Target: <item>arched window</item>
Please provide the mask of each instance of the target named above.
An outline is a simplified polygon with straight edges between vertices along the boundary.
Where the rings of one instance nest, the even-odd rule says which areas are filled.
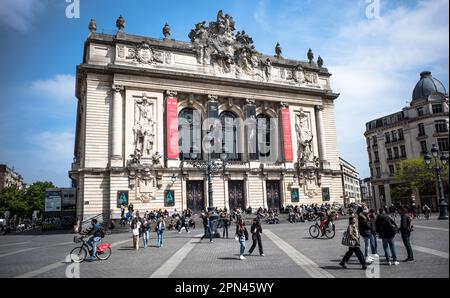
[[[236,121],[237,117],[234,113],[228,111],[224,111],[219,117],[222,127],[222,151],[227,154],[227,160],[232,161],[237,161],[241,160],[241,154],[239,146],[238,130],[239,128]]]
[[[268,158],[271,154],[271,120],[269,116],[265,114],[260,114],[257,118],[257,150],[258,156],[261,161]]]
[[[202,132],[201,127],[201,113],[193,108],[184,108],[179,114],[178,120],[179,144],[180,160],[190,160],[194,159],[198,160],[202,159],[202,155],[201,136]]]

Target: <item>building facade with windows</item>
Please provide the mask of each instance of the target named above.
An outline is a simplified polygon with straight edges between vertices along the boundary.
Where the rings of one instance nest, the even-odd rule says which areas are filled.
[[[4,189],[5,188],[13,187],[19,189],[23,188],[24,187],[24,183],[23,178],[17,171],[12,168],[11,168],[4,164],[0,164],[0,190]]]
[[[351,203],[361,203],[361,192],[359,174],[354,166],[345,160],[340,157],[340,164],[342,175],[342,180],[343,194],[342,196],[344,200],[344,204],[347,205]]]
[[[366,124],[366,130],[365,134],[369,159],[369,164],[374,193],[378,206],[390,205],[398,202],[409,205],[409,198],[393,198],[391,194],[392,188],[396,186],[395,176],[400,160],[423,158],[424,153],[429,152],[433,144],[437,144],[441,151],[448,155],[449,149],[449,97],[443,84],[428,71],[420,73],[420,79],[413,91],[412,102],[400,112],[371,121]],[[433,188],[428,196],[416,199],[416,204],[425,204],[436,207],[436,201],[433,197],[434,190]]]
[[[333,202],[342,202],[342,182],[336,136],[334,101],[339,97],[330,87],[330,74],[319,57],[316,62],[312,50],[307,53],[308,61],[297,61],[283,58],[281,48],[278,44],[274,55],[265,55],[256,51],[251,38],[244,31],[235,33],[235,24],[232,17],[219,11],[216,21],[199,23],[189,34],[190,42],[177,41],[170,38],[170,27],[165,25],[162,39],[131,35],[124,32],[125,22],[121,16],[117,21],[117,35],[97,34],[95,21],[91,19],[89,36],[85,43],[83,61],[77,68],[76,95],[78,99],[78,107],[74,162],[69,174],[77,191],[77,212],[79,219],[102,214],[120,215],[120,203],[133,203],[135,209],[143,211],[159,209],[182,210],[188,208],[198,211],[208,207],[208,183],[204,162],[212,160],[215,172],[212,179],[213,203],[214,207],[241,208],[278,208],[291,204]]]
[[[361,195],[361,199],[362,203],[366,204],[370,209],[378,210],[381,206],[377,205],[377,201],[375,199],[373,186],[371,182],[371,178],[365,178],[360,181]]]

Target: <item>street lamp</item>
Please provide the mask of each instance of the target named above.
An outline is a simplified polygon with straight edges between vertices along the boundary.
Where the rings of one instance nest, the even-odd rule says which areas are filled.
[[[211,154],[209,151],[207,161],[197,160],[197,153],[191,153],[191,161],[188,163],[197,168],[202,170],[206,170],[207,174],[208,184],[208,211],[212,212],[215,210],[213,199],[213,190],[212,175],[221,171],[225,172],[226,166],[228,165],[227,158],[227,153],[221,153],[220,156],[221,162],[219,163],[211,159]]]
[[[439,159],[439,149],[437,145],[433,143],[431,151],[431,155],[427,152],[424,156],[424,160],[429,168],[434,158],[434,169],[436,176],[436,180],[438,191],[437,197],[439,205],[439,220],[449,220],[448,209],[448,204],[445,198],[443,184],[441,174],[442,169],[446,167],[448,162],[448,157],[442,152]]]
[[[172,184],[172,185],[175,184],[175,183],[177,179],[176,175],[174,173],[171,178]]]

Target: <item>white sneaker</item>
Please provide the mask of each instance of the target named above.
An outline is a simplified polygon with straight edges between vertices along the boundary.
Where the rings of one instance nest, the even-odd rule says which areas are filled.
[[[388,263],[389,266],[392,266],[393,264],[390,260]]]
[[[396,266],[400,265],[401,264],[397,261],[396,260],[393,264]]]
[[[369,263],[369,264],[374,262],[374,259],[370,258],[372,257],[367,257],[365,261],[367,262],[365,263]]]
[[[246,260],[246,259],[242,254],[240,257],[240,260]]]
[[[374,254],[373,253],[372,258],[379,258],[379,255],[378,254]]]

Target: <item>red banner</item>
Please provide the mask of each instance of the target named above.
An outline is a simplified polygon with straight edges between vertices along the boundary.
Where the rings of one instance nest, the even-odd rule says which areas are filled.
[[[285,161],[293,162],[293,149],[292,140],[291,123],[290,112],[289,108],[284,108],[281,110],[282,118],[283,139],[284,157]]]
[[[167,134],[166,138],[167,146],[167,159],[178,159],[179,155],[178,129],[178,98],[166,98],[166,124]]]

